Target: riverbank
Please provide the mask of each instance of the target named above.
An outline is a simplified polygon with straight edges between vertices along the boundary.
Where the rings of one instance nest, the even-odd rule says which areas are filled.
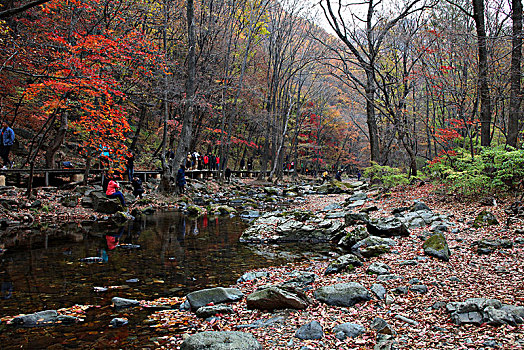
[[[174,332],[157,340],[158,348],[177,349],[190,334],[206,331],[239,331],[251,333],[265,349],[392,349],[396,346],[402,349],[517,349],[524,348],[524,326],[515,323],[492,326],[493,320],[478,318],[486,316],[473,305],[470,322],[464,321],[460,326],[453,322],[449,310],[454,302],[464,302],[469,298],[497,299],[500,303],[522,307],[524,303],[524,278],[523,253],[524,241],[522,219],[513,219],[504,211],[511,204],[500,200],[495,206],[487,206],[479,202],[464,202],[454,196],[446,195],[430,184],[421,186],[404,188],[384,193],[378,191],[370,192],[371,199],[361,208],[375,206],[379,209],[372,213],[373,217],[390,216],[392,210],[412,205],[414,200],[424,202],[431,210],[448,216],[449,230],[445,234],[451,254],[448,262],[424,254],[423,243],[429,227],[411,228],[409,236],[394,238],[396,244],[389,253],[363,260],[363,265],[350,271],[325,275],[326,268],[343,252],[334,250],[332,259],[247,271],[259,277],[231,286],[241,291],[246,298],[231,304],[232,314],[221,314],[206,321],[188,311],[172,310],[160,312],[150,318],[157,328]],[[313,275],[314,281],[301,287],[309,303],[304,310],[289,309],[269,311],[248,306],[247,301],[255,291],[293,279],[304,273]],[[370,300],[347,307],[331,306],[319,300],[316,293],[319,289],[343,283],[357,283],[370,292]],[[329,204],[344,202],[350,195],[312,196],[296,208],[318,212]],[[489,210],[498,220],[497,224],[475,227],[474,218],[484,210]],[[496,242],[508,242],[503,246],[496,246],[490,251],[480,251],[479,241]],[[343,323],[360,330],[352,337],[340,335],[340,327]],[[311,339],[297,339],[297,331],[304,325]],[[388,272],[374,272],[370,267],[385,264]],[[377,285],[382,285],[386,296],[381,298],[376,295]],[[176,334],[181,320],[185,320],[186,328],[182,334]],[[524,316],[524,309],[519,308],[519,317]]]
[[[138,301],[142,307],[153,304],[172,305],[176,308],[153,313],[145,322],[155,335],[149,341],[154,344],[140,347],[176,349],[192,335],[204,331],[239,331],[250,334],[266,349],[374,349],[391,349],[393,344],[403,349],[430,349],[491,348],[518,349],[524,347],[524,330],[522,325],[506,324],[496,327],[490,324],[494,320],[475,309],[471,320],[479,324],[456,325],[446,307],[453,302],[462,302],[469,298],[492,298],[509,305],[524,306],[523,275],[523,244],[522,219],[505,212],[513,198],[498,199],[495,206],[487,206],[489,200],[466,202],[447,194],[430,184],[387,191],[373,189],[341,194],[326,194],[324,189],[305,182],[299,189],[289,184],[283,187],[251,182],[244,182],[220,187],[215,183],[199,184],[205,186],[190,194],[191,202],[201,202],[200,209],[212,212],[214,207],[205,203],[211,199],[219,203],[226,199],[243,201],[242,209],[236,213],[264,211],[258,206],[284,204],[288,212],[308,210],[324,219],[328,216],[348,226],[343,229],[349,234],[362,225],[348,224],[345,213],[367,212],[371,218],[391,218],[393,210],[406,218],[414,201],[423,202],[436,216],[445,215],[446,229],[440,228],[447,241],[451,254],[447,262],[424,254],[423,244],[430,232],[440,225],[418,225],[409,228],[409,234],[390,238],[395,243],[387,252],[376,257],[361,258],[361,264],[326,275],[327,268],[350,252],[334,245],[329,255],[299,262],[251,270],[237,284],[221,286],[237,289],[244,296],[213,316],[201,318],[194,312],[179,307],[188,299],[182,296]],[[361,285],[362,298],[350,306],[332,306],[320,299],[317,291],[331,286],[352,283]],[[286,290],[293,293],[294,306],[268,311],[271,306],[255,307],[252,301],[254,292],[285,283]],[[159,209],[188,211],[187,201],[170,198],[166,201],[154,196],[148,204]],[[475,217],[484,210],[489,210],[499,223],[475,225]],[[320,339],[301,339],[296,337],[298,329],[308,324],[305,338],[314,336]],[[481,241],[493,244],[482,251]],[[86,210],[87,219],[96,213]],[[274,245],[263,245],[264,249],[271,250]],[[3,318],[5,323],[13,318]]]

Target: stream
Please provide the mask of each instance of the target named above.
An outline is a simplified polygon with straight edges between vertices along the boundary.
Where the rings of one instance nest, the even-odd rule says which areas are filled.
[[[116,310],[111,306],[111,298],[115,296],[141,300],[153,300],[160,297],[181,296],[198,289],[232,285],[247,270],[271,266],[306,259],[325,259],[329,251],[327,246],[316,246],[314,250],[291,245],[258,247],[238,243],[238,238],[247,226],[246,222],[237,217],[202,217],[198,219],[190,219],[176,212],[165,212],[147,216],[143,221],[133,221],[120,226],[112,225],[93,227],[87,232],[78,229],[78,225],[72,224],[70,230],[61,228],[60,232],[19,241],[0,256],[0,317],[71,307],[76,304],[95,306],[88,309],[83,322],[71,325],[57,325],[44,327],[20,328],[0,323],[0,340],[2,349],[82,349],[131,348],[152,349],[156,347],[151,341],[156,337],[163,336],[162,329],[153,329],[143,321],[154,311],[140,308]],[[109,323],[113,317],[125,317],[129,319],[129,325],[118,328],[109,328]],[[93,287],[113,287],[102,293],[95,292]],[[82,261],[85,257],[98,262]]]

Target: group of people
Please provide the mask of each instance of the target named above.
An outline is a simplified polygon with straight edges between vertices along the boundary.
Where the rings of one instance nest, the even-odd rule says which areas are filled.
[[[122,175],[118,175],[111,171],[109,171],[106,175],[103,183],[103,187],[108,198],[117,198],[125,209],[127,206],[124,195],[121,190],[120,183],[119,185],[118,180]],[[137,176],[131,177],[131,184],[133,188],[133,195],[139,199],[143,198],[145,192],[142,181]]]
[[[12,147],[14,143],[15,137],[14,131],[11,128],[6,120],[4,120],[1,125],[0,134],[0,156],[2,160],[3,164],[2,170],[4,170],[12,167],[13,163],[9,161],[9,154]]]

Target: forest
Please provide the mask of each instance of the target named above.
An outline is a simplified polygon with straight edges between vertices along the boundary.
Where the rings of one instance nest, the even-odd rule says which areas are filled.
[[[55,168],[57,155],[78,156],[89,165],[107,147],[116,168],[131,151],[149,167],[162,168],[166,173],[177,166],[189,151],[220,156],[223,167],[237,168],[240,160],[253,157],[258,168],[272,172],[270,178],[281,176],[283,164],[291,161],[300,169],[357,169],[371,165],[396,167],[412,177],[433,163],[448,162],[458,171],[457,158],[472,158],[488,147],[504,154],[519,147],[522,127],[521,101],[522,1],[483,0],[447,2],[412,0],[395,3],[368,1],[356,4],[323,0],[315,4],[289,0],[281,2],[265,0],[245,1],[87,1],[6,1],[1,9],[0,117],[12,125],[24,141],[15,151],[17,167],[32,164]],[[164,156],[169,149],[177,152],[173,160]]]

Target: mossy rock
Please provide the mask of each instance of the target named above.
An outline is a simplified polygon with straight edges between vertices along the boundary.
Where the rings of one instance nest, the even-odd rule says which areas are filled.
[[[383,254],[388,253],[391,251],[391,247],[388,245],[384,244],[380,244],[378,245],[374,245],[363,248],[360,252],[362,256],[366,258],[377,257]]]
[[[204,211],[201,207],[194,205],[190,205],[186,208],[188,215],[193,216],[199,216],[203,214],[204,212]]]
[[[490,212],[486,210],[483,210],[482,212],[478,214],[474,221],[474,222],[473,226],[477,228],[484,226],[498,225],[499,223],[496,217]]]
[[[442,233],[437,233],[427,238],[423,245],[424,251],[426,255],[432,256],[444,261],[449,261],[450,255],[451,255],[446,239]]]

